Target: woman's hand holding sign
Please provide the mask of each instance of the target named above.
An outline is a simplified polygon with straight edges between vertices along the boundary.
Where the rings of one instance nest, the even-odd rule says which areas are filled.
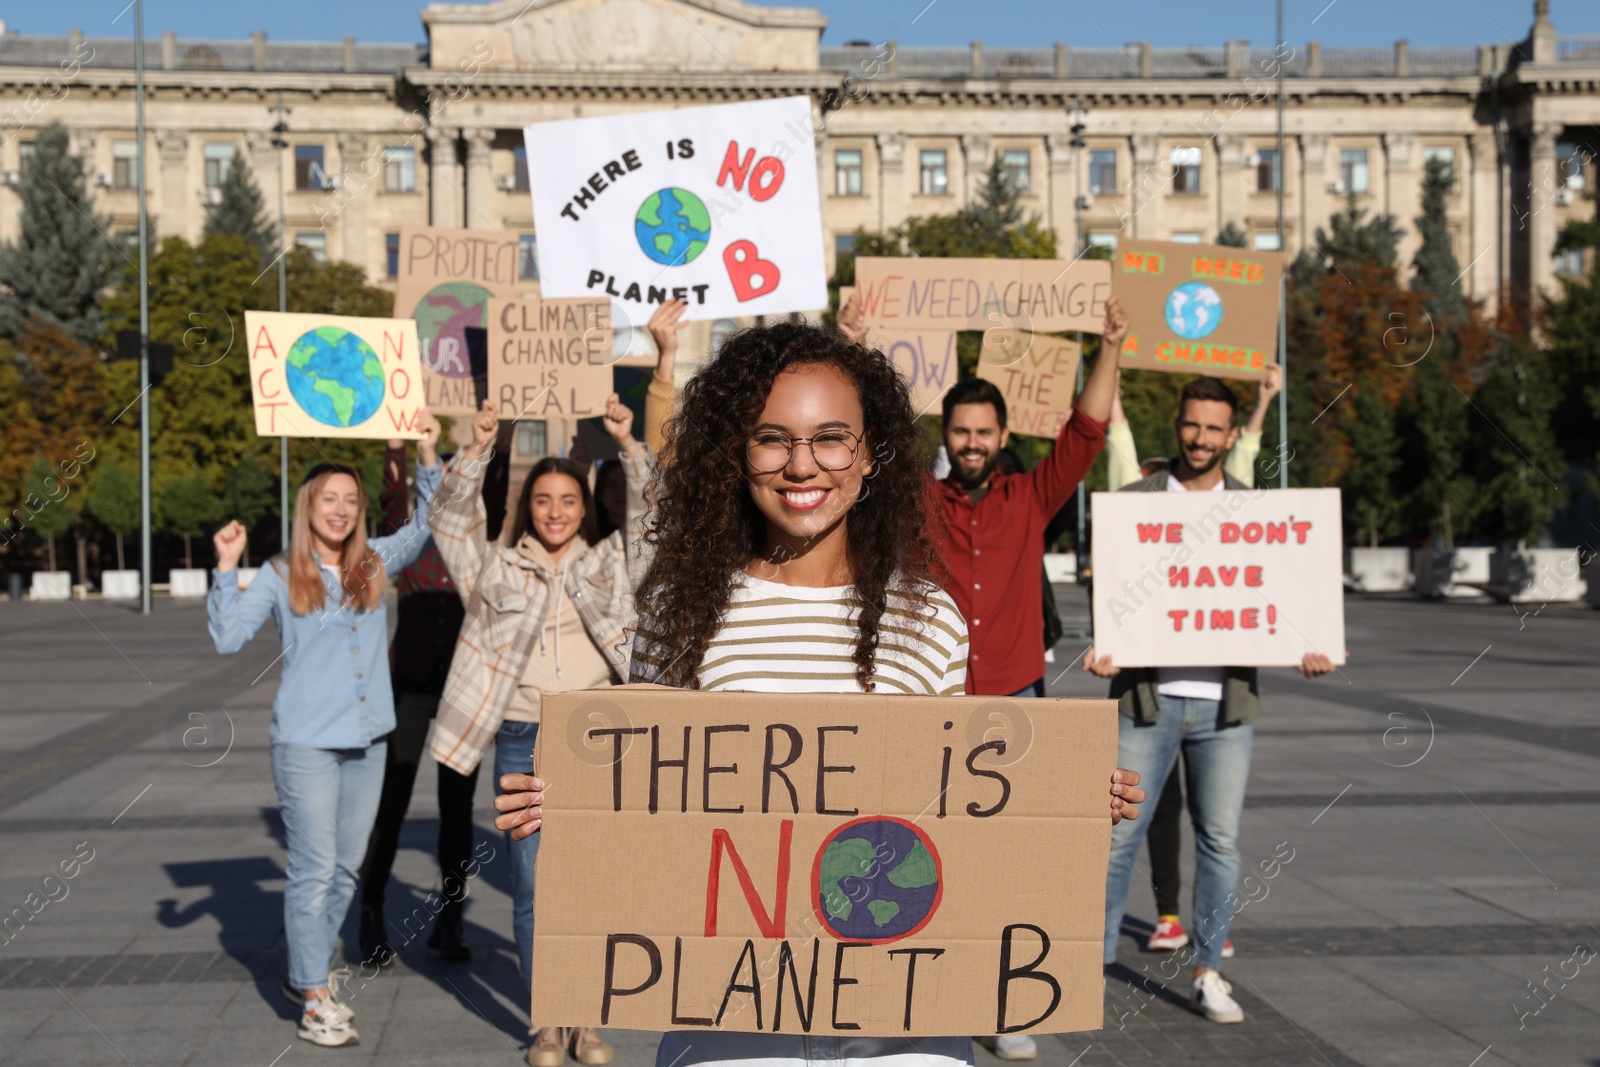
[[[651,316],[647,327],[658,349],[659,357],[653,376],[670,385],[674,380],[675,360],[678,347],[678,333],[690,324],[684,317],[688,309],[687,302],[674,299],[661,304]]]
[[[472,417],[472,443],[464,450],[474,458],[481,458],[492,449],[498,434],[499,419],[494,403],[490,400],[485,400],[480,409]]]
[[[628,450],[634,443],[631,431],[633,420],[633,411],[620,401],[619,393],[611,393],[607,399],[605,410],[602,420],[607,433],[623,451]]]
[[[518,774],[502,775],[499,782],[501,792],[494,798],[495,811],[502,813],[496,816],[494,825],[498,830],[509,831],[513,840],[523,840],[539,830],[542,824],[542,802],[545,783],[532,775]]]

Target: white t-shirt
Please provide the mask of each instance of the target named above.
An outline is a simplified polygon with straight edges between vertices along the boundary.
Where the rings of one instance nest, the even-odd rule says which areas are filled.
[[[1174,668],[1159,668],[1158,679],[1158,693],[1163,696],[1222,701],[1225,668],[1217,667],[1178,667]],[[1169,473],[1166,489],[1170,492],[1187,492],[1183,484]],[[1224,492],[1226,478],[1218,480],[1212,491]]]

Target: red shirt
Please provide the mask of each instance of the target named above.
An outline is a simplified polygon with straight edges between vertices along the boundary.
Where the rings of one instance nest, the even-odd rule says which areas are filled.
[[[1040,679],[1044,673],[1043,616],[1041,581],[1045,526],[1068,500],[1104,445],[1107,424],[1090,419],[1079,410],[1065,423],[1052,454],[1029,473],[1016,475],[994,473],[988,490],[974,506],[967,490],[951,478],[929,482],[927,502],[932,534],[951,577],[945,587],[968,622],[970,645],[967,685],[968,694],[1009,695]]]

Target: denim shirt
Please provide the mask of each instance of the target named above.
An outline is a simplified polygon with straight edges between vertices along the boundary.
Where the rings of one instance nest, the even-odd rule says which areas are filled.
[[[326,591],[324,608],[302,616],[292,613],[286,575],[270,562],[261,568],[243,593],[239,592],[237,570],[215,571],[208,601],[208,628],[217,652],[224,655],[237,652],[253,638],[270,614],[275,618],[284,648],[282,680],[275,699],[270,741],[326,749],[365,748],[394,730],[395,717],[387,651],[388,637],[386,601],[381,600],[375,610],[353,610],[341,602],[343,591],[336,576],[320,567]],[[369,541],[391,579],[418,558],[431,542],[427,514],[429,503],[441,480],[441,466],[417,467],[418,506],[410,521],[394,534]]]

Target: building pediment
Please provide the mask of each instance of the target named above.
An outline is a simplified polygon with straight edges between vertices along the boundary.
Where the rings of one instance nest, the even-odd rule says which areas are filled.
[[[504,0],[485,4],[430,4],[421,14],[429,35],[430,66],[436,69],[490,69],[695,72],[809,71],[818,69],[820,37],[827,20],[814,9],[765,7],[733,0]]]

